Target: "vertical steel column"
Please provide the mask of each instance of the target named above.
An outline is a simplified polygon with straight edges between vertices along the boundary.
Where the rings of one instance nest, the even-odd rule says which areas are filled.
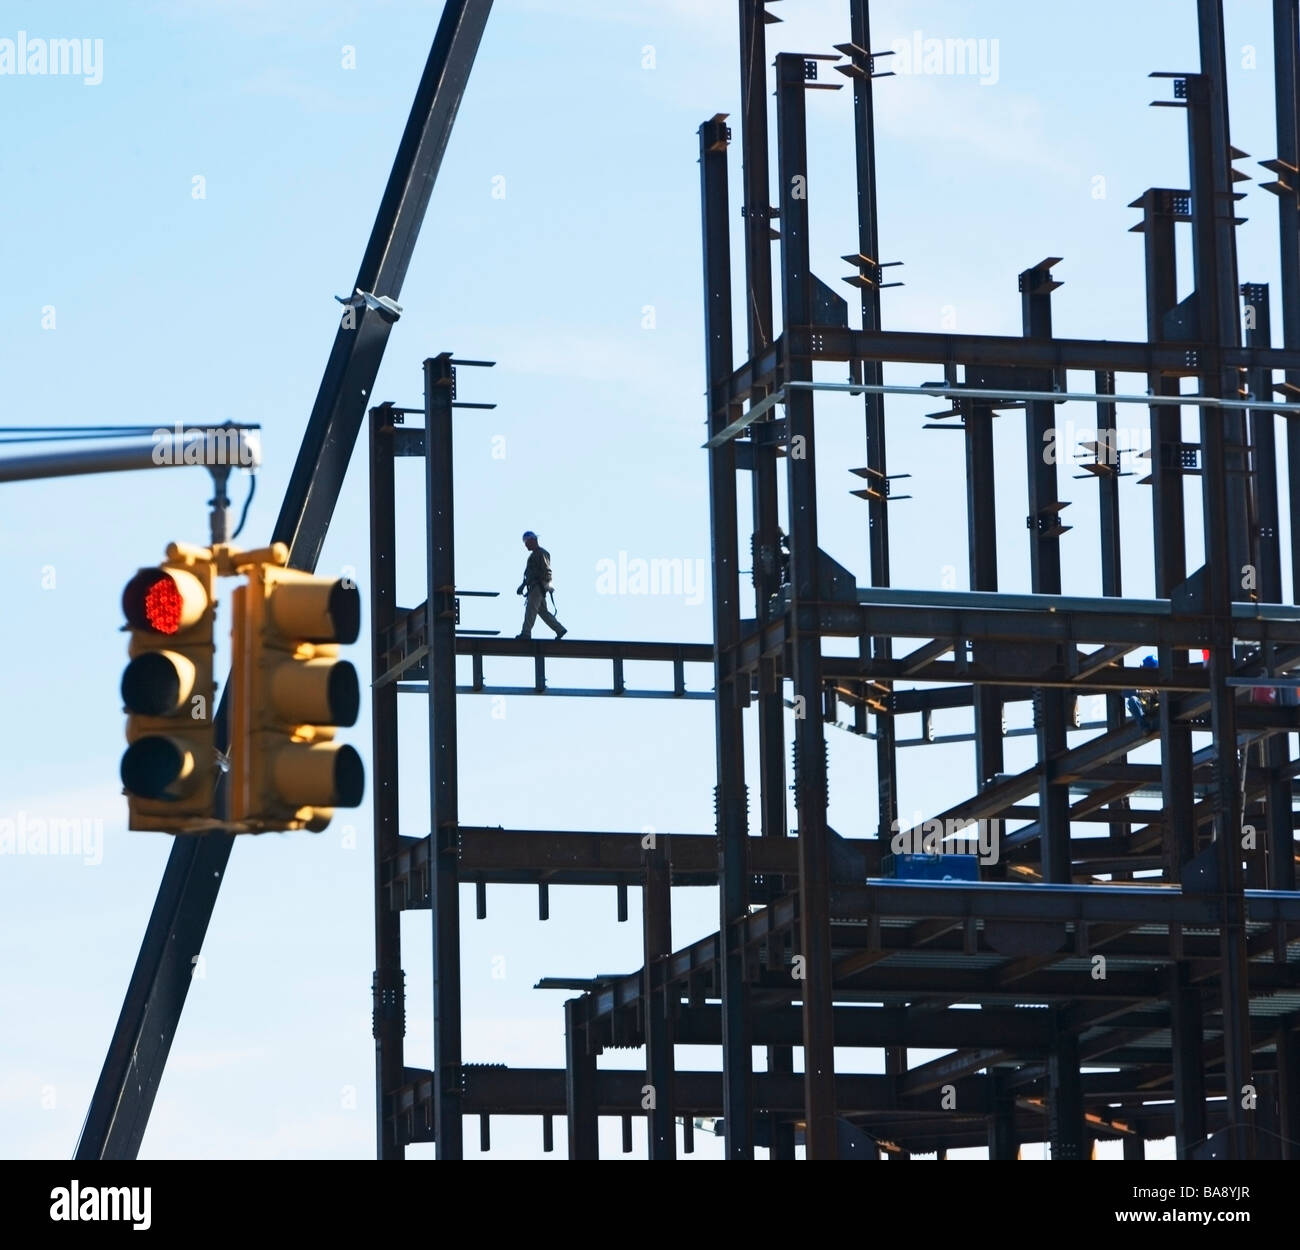
[[[1044,452],[1055,433],[1055,406],[1045,400],[1026,403],[1027,474],[1032,591],[1041,594],[1060,594],[1062,589],[1059,537],[1059,499],[1055,459]],[[1071,879],[1069,788],[1053,782],[1050,763],[1067,749],[1066,697],[1060,689],[1039,689],[1034,692],[1035,722],[1039,768],[1038,796],[1042,879],[1051,884],[1068,884]],[[1049,1068],[1049,1099],[1053,1158],[1085,1158],[1083,1091],[1078,1067],[1078,1038],[1065,1029],[1065,1008],[1053,1007],[1057,1035]],[[1024,337],[1044,341],[1052,339],[1051,292],[1057,285],[1048,268],[1028,269],[1019,274]]]
[[[1165,597],[1186,578],[1185,523],[1182,465],[1178,450],[1182,440],[1182,412],[1176,405],[1157,405],[1149,408],[1152,440],[1151,462],[1156,595]],[[1179,200],[1182,192],[1161,188],[1149,188],[1141,198],[1145,270],[1147,337],[1153,343],[1166,341],[1165,316],[1178,305],[1177,288],[1175,222],[1188,219]],[[1179,380],[1156,373],[1148,376],[1148,389],[1155,395],[1178,395]]]
[[[1119,437],[1117,429],[1117,404],[1100,400],[1097,405],[1098,440],[1107,451],[1109,464],[1113,471],[1098,475],[1099,491],[1099,525],[1102,595],[1108,597],[1120,597],[1122,593],[1122,556],[1118,478],[1121,466],[1119,460]],[[1096,371],[1094,375],[1094,391],[1100,395],[1112,395],[1116,392],[1114,372]],[[1115,699],[1122,704],[1122,696],[1114,695]]]
[[[1182,416],[1173,404],[1150,407],[1152,500],[1156,595],[1167,598],[1186,578],[1185,509],[1181,452]],[[1183,867],[1196,853],[1191,734],[1186,724],[1173,718],[1171,699],[1160,700],[1161,769],[1165,811],[1162,849],[1165,877],[1172,882],[1180,881]],[[1146,282],[1147,337],[1152,343],[1165,340],[1165,315],[1177,305],[1175,223],[1181,217],[1178,191],[1151,187],[1141,199]],[[1170,395],[1178,393],[1179,380],[1156,374],[1148,376],[1148,388],[1153,394]],[[1173,669],[1186,664],[1186,656],[1166,651],[1161,660]]]
[[[1122,548],[1118,481],[1121,470],[1120,441],[1117,425],[1117,404],[1099,400],[1097,404],[1097,438],[1100,452],[1106,456],[1106,466],[1097,476],[1099,499],[1099,526],[1102,596],[1122,597]],[[1117,732],[1124,726],[1126,713],[1123,693],[1113,690],[1105,695],[1107,732]],[[1128,822],[1114,821],[1109,825],[1109,836],[1116,858],[1124,854],[1131,827]],[[1115,391],[1115,374],[1108,371],[1095,371],[1094,390],[1098,395],[1113,395]],[[1128,798],[1120,798],[1108,805],[1110,813],[1127,813],[1130,806]],[[1130,878],[1130,872],[1118,870],[1112,875],[1118,880]],[[1128,763],[1126,754],[1118,762]]]
[[[650,1159],[669,1160],[676,1158],[676,1134],[673,1091],[674,1067],[672,1003],[663,984],[667,958],[672,954],[670,875],[666,847],[660,844],[644,853],[643,934],[646,1010],[645,1019],[646,1073],[653,1100],[647,1120]]]
[[[1198,27],[1202,72],[1187,79],[1189,150],[1193,219],[1193,261],[1202,341],[1217,346],[1240,346],[1241,338],[1238,297],[1235,212],[1236,196],[1231,160],[1222,7],[1222,0],[1198,0]],[[1219,520],[1228,566],[1220,570],[1229,599],[1240,598],[1242,567],[1258,564],[1249,523],[1249,468],[1246,450],[1246,422],[1243,410],[1206,409],[1201,413],[1203,442],[1203,494],[1214,501],[1222,493]],[[1228,368],[1211,382],[1207,374],[1203,393],[1228,398],[1238,393],[1242,379],[1236,369]],[[1208,431],[1223,454],[1215,461],[1203,438]]]
[[[1300,1160],[1300,1036],[1295,1031],[1295,1016],[1287,1020],[1275,1035],[1281,1144],[1281,1158],[1288,1160]]]
[[[370,410],[370,447],[372,702],[372,777],[375,890],[375,969],[372,986],[372,1028],[376,1051],[376,1098],[377,1158],[402,1159],[405,1145],[398,1139],[396,1122],[390,1114],[390,1097],[403,1081],[405,1020],[404,985],[400,945],[400,911],[394,906],[386,880],[399,843],[398,806],[399,764],[398,700],[397,683],[374,684],[387,667],[386,638],[396,610],[396,515],[392,405],[386,405]]]
[[[1250,443],[1253,450],[1255,510],[1258,538],[1258,599],[1266,603],[1283,603],[1276,443],[1274,427],[1275,414],[1257,408],[1249,413]],[[1268,348],[1271,344],[1271,321],[1268,284],[1246,283],[1240,289],[1247,326],[1246,343],[1251,348]],[[1271,369],[1255,368],[1248,371],[1247,384],[1253,399],[1266,399],[1272,392]]]
[[[886,1046],[884,1050],[884,1066],[886,1076],[893,1078],[892,1086],[895,1091],[902,1086],[902,1079],[908,1072],[907,1048],[900,1046]],[[911,1152],[905,1148],[885,1152],[885,1161],[911,1161]]]
[[[1145,1159],[1145,1142],[1141,1136],[1135,1134],[1123,1137],[1123,1160],[1128,1161],[1137,1161]]]
[[[1059,500],[1055,459],[1044,452],[1055,431],[1055,407],[1050,402],[1034,400],[1026,403],[1028,498],[1032,591],[1041,595],[1062,593],[1059,535]],[[1063,885],[1071,880],[1069,801],[1068,787],[1052,782],[1050,761],[1066,750],[1066,696],[1061,689],[1041,689],[1034,691],[1035,721],[1040,772],[1038,794],[1043,881]],[[1051,292],[1058,284],[1052,279],[1050,268],[1025,270],[1018,276],[1022,305],[1022,327],[1025,338],[1043,341],[1052,339]]]
[[[1052,1160],[1084,1160],[1090,1157],[1085,1127],[1078,1035],[1061,1028],[1061,1013],[1059,1009],[1054,1014],[1052,1051],[1048,1061],[1050,1149]]]
[[[739,924],[748,913],[748,809],[744,767],[742,710],[749,693],[726,678],[740,640],[736,465],[735,442],[728,440],[709,451],[710,511],[713,561],[716,748],[717,778],[715,806],[719,844],[720,930],[723,945],[722,987],[724,1110],[727,1158],[753,1158],[752,1027]],[[733,413],[720,399],[733,366],[727,162],[728,128],[721,114],[699,128],[700,145],[706,344],[711,435],[724,428]]]
[[[746,261],[746,318],[749,359],[754,360],[773,339],[772,309],[771,208],[769,185],[764,0],[739,0],[741,35],[743,206]],[[780,588],[777,446],[766,426],[751,427],[753,469],[754,581],[757,620],[762,624],[770,619],[769,600]],[[787,827],[784,770],[784,712],[780,688],[761,681],[758,697],[758,738],[761,785],[759,800],[762,836],[786,837]],[[756,404],[766,396],[767,386],[752,387],[749,401]],[[771,561],[760,558],[763,552],[771,553]]]
[[[1186,964],[1180,961],[1170,969],[1171,1042],[1174,1084],[1174,1119],[1176,1150],[1178,1159],[1192,1159],[1194,1150],[1207,1136],[1207,1115],[1205,1099],[1205,1064],[1201,996],[1198,986],[1191,982]]]
[[[1257,1128],[1256,1157],[1262,1160],[1280,1160],[1280,1119],[1278,1101],[1278,1079],[1276,1071],[1255,1072]]]
[[[818,539],[812,391],[796,388],[787,399],[788,444],[787,473],[791,536],[794,690],[806,713],[796,721],[795,801],[798,813],[800,942],[801,947],[805,1086],[806,1156],[810,1159],[835,1159],[837,1152],[833,1041],[833,971],[831,961],[829,900],[830,872],[827,815],[827,761],[822,721],[821,638],[803,617],[805,606],[819,601],[820,561]],[[785,52],[776,58],[783,326],[788,330],[812,323],[809,250],[808,177],[806,135],[805,58]],[[787,362],[788,380],[812,381],[812,361],[794,358]]]
[[[463,1131],[460,1090],[461,1031],[459,880],[457,853],[458,799],[457,721],[455,658],[454,508],[452,414],[454,374],[450,352],[424,360],[428,559],[427,621],[431,811],[430,882],[433,930],[434,1088],[437,1158],[456,1159],[463,1157]]]
[[[743,210],[746,264],[746,319],[749,360],[755,359],[773,339],[773,299],[767,95],[767,62],[765,50],[765,13],[763,0],[739,0],[742,112]],[[755,615],[760,624],[769,621],[769,598],[780,589],[780,573],[777,453],[768,426],[751,428]],[[759,785],[758,804],[762,837],[787,836],[784,711],[780,686],[770,662],[761,666],[757,697]],[[794,1123],[768,1112],[772,1160],[795,1159]],[[793,1049],[787,1046],[768,1046],[767,1066],[770,1073],[793,1074]],[[767,392],[765,385],[751,389],[750,403],[760,402]],[[761,558],[765,551],[773,554],[770,563]]]
[[[741,56],[743,216],[745,223],[746,265],[746,317],[750,358],[757,356],[773,339],[772,305],[773,301],[770,224],[772,213],[769,197],[768,122],[766,96],[767,71],[765,47],[765,0],[739,0],[740,50]],[[763,398],[757,391],[751,398]]]
[[[1219,900],[1222,911],[1220,980],[1223,1026],[1228,1158],[1251,1158],[1254,1153],[1254,1121],[1241,1105],[1243,1089],[1250,1081],[1251,1045],[1241,846],[1241,764],[1238,757],[1235,691],[1225,684],[1233,669],[1231,607],[1244,564],[1252,562],[1245,499],[1244,419],[1241,411],[1206,410],[1201,414],[1205,548],[1212,641],[1210,661],[1212,731],[1216,747],[1213,798]],[[1239,346],[1233,184],[1231,178],[1221,0],[1197,0],[1202,73],[1187,80],[1193,199],[1193,252],[1202,335],[1209,344]],[[1237,393],[1236,371],[1224,368],[1217,377],[1202,378],[1202,393],[1224,397]]]
[[[988,1118],[988,1152],[990,1161],[1016,1160],[1020,1149],[1015,1130],[1015,1094],[1006,1087],[1006,1078],[995,1068],[990,1070],[988,1075],[992,1096],[991,1113]]]
[[[858,231],[858,251],[876,266],[862,275],[869,280],[860,287],[863,330],[879,330],[882,325],[880,301],[881,255],[879,251],[873,84],[869,54],[864,63],[856,53],[853,58],[853,83]],[[866,467],[881,475],[874,480],[882,489],[880,497],[867,499],[870,579],[873,586],[890,586],[888,496],[883,493],[887,464],[883,395],[867,393],[864,398],[865,416]],[[897,770],[895,721],[891,711],[875,717],[879,839],[888,842],[898,817]],[[871,51],[869,0],[850,0],[851,44],[867,54]],[[862,658],[892,659],[892,641],[887,635],[860,641]],[[905,1074],[908,1066],[906,1048],[886,1049],[886,1072]],[[862,361],[863,381],[877,386],[883,383],[883,366],[879,360]],[[889,1154],[890,1161],[909,1158],[906,1150]],[[892,683],[880,683],[886,691],[892,691]]]
[[[1300,4],[1295,0],[1274,0],[1273,11],[1277,145],[1278,160],[1293,168],[1300,164]],[[1282,344],[1290,349],[1300,345],[1300,175],[1288,173],[1278,187],[1282,330]],[[1300,518],[1300,423],[1292,417],[1285,422],[1288,469],[1288,514],[1292,531]],[[1288,847],[1277,846],[1276,869],[1270,864],[1270,884],[1272,888],[1295,889],[1294,836],[1292,831]],[[1292,602],[1300,602],[1300,543],[1291,541]],[[1300,387],[1300,371],[1288,370],[1285,379],[1292,387]],[[1286,759],[1290,757],[1289,735],[1282,744]],[[1292,1128],[1300,1130],[1300,1117],[1291,1121]],[[1286,1099],[1282,1097],[1283,1119],[1286,1120]],[[1292,1087],[1296,1096],[1300,1098],[1300,1088]],[[1290,1158],[1300,1153],[1293,1147]]]
[[[1249,420],[1255,472],[1259,553],[1258,592],[1260,602],[1284,603],[1277,472],[1278,468],[1274,413],[1252,409]],[[1287,769],[1290,762],[1289,735],[1273,734],[1263,745],[1263,760],[1268,780],[1265,799],[1267,888],[1295,890],[1292,780]],[[1272,344],[1268,284],[1244,284],[1241,290],[1247,316],[1247,346],[1266,348]],[[1248,380],[1250,393],[1259,400],[1272,393],[1272,377],[1269,369],[1251,369]],[[1262,655],[1270,671],[1274,664],[1273,647],[1266,647]]]
[[[1295,0],[1273,0],[1273,32],[1275,67],[1275,99],[1278,161],[1294,170],[1300,163],[1300,7]],[[1279,216],[1279,243],[1283,347],[1293,348],[1300,344],[1300,174],[1285,172],[1277,188]],[[1286,424],[1289,516],[1293,525],[1300,516],[1300,423],[1291,417]],[[1291,543],[1292,602],[1300,602],[1300,543]],[[1288,370],[1285,381],[1300,388],[1300,371]]]
[[[864,275],[870,280],[860,288],[863,330],[881,329],[877,185],[874,138],[874,107],[870,60],[865,65],[855,58],[853,82],[859,253],[878,267]],[[878,837],[888,841],[898,814],[895,727],[892,713],[875,717],[878,800]],[[867,500],[871,585],[890,585],[888,509],[887,496]],[[882,484],[887,467],[883,395],[869,393],[865,397],[866,466],[883,476],[876,483]],[[868,0],[850,0],[851,43],[869,54],[871,50]],[[883,382],[883,368],[879,359],[862,361],[864,383],[878,385]],[[875,659],[892,658],[892,645],[889,637],[876,637],[869,642]]]
[[[958,403],[963,413],[965,436],[970,590],[995,591],[998,587],[993,423],[994,411],[986,401],[960,399]],[[1004,771],[1003,704],[993,686],[982,684],[975,687],[973,698],[977,789],[983,789],[993,777]],[[977,644],[973,650],[976,661],[980,659],[980,648]]]
[[[582,999],[572,999],[565,1002],[566,1056],[566,1111],[568,1127],[569,1160],[586,1161],[599,1159],[598,1110],[596,1088],[597,1067],[596,1053],[590,1046],[589,1036],[580,1012]]]

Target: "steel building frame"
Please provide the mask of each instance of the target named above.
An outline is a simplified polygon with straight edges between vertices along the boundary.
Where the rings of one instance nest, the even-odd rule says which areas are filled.
[[[849,0],[850,38],[831,55],[775,55],[776,153],[769,144],[764,3],[740,0],[746,356],[738,367],[732,337],[730,129],[721,113],[700,126],[714,644],[520,641],[459,634],[452,545],[451,423],[456,363],[446,354],[425,362],[425,431],[388,406],[372,411],[379,1154],[397,1158],[409,1143],[433,1140],[442,1159],[463,1153],[463,1116],[478,1115],[485,1147],[492,1115],[540,1115],[545,1149],[553,1148],[552,1117],[566,1116],[570,1158],[597,1158],[599,1116],[645,1120],[651,1158],[692,1149],[695,1116],[720,1117],[728,1158],[795,1157],[901,1158],[977,1145],[1010,1159],[1024,1140],[1049,1140],[1053,1158],[1088,1158],[1095,1140],[1122,1141],[1125,1158],[1142,1158],[1145,1140],[1175,1136],[1179,1157],[1300,1157],[1300,909],[1294,843],[1298,706],[1252,701],[1253,690],[1300,686],[1300,610],[1284,596],[1274,420],[1300,393],[1300,220],[1297,216],[1297,0],[1275,0],[1278,178],[1282,256],[1283,345],[1271,345],[1266,286],[1237,281],[1234,149],[1228,135],[1221,0],[1197,0],[1201,72],[1166,75],[1189,126],[1189,189],[1150,188],[1136,202],[1146,258],[1148,341],[1064,340],[1052,335],[1053,257],[1020,272],[1023,337],[896,332],[883,329],[868,0]],[[460,827],[455,814],[457,694],[714,697],[717,767],[715,833],[662,836]],[[548,884],[614,885],[624,919],[628,890],[643,889],[644,966],[624,976],[540,983],[581,992],[565,1004],[566,1068],[527,1071],[460,1062],[458,885],[475,883],[481,916],[488,883],[537,883],[544,919]],[[970,592],[891,586],[884,369],[902,362],[934,364],[966,448]],[[1099,489],[1101,581],[1096,598],[1063,596],[1057,464],[1042,454],[1071,373],[1083,371],[1102,432],[1116,429],[1116,375],[1137,374],[1150,398],[1154,600],[1122,597],[1118,466],[1103,455],[1084,465]],[[933,741],[932,713],[957,706],[973,714],[973,793],[936,818],[1015,823],[978,883],[925,883],[881,876],[898,824],[897,750]],[[846,258],[860,295],[861,329],[810,267],[805,94],[829,65],[853,83],[859,233]],[[845,362],[864,405],[870,586],[863,587],[823,549],[817,514],[816,396],[818,363]],[[1019,408],[1025,419],[1030,594],[1000,591],[993,417]],[[393,603],[394,455],[426,456],[430,560],[427,604],[402,610]],[[434,1070],[403,1065],[404,994],[395,918],[407,908],[431,908],[435,965]],[[404,690],[430,698],[433,836],[410,838],[396,831],[396,697]],[[828,824],[827,727],[836,723],[874,741],[879,797],[870,837],[844,838]],[[669,942],[672,886],[717,886],[719,931],[678,951]],[[1036,764],[1007,774],[1003,707],[1032,700]],[[557,656],[609,660],[608,686],[549,688],[545,663]],[[755,617],[741,616],[739,511],[748,482]],[[1188,565],[1183,482],[1200,476],[1206,550]],[[629,690],[622,664],[635,658],[673,666],[672,692]],[[491,685],[486,665],[502,655],[534,658],[533,687]],[[1176,300],[1174,238],[1178,223],[1191,225],[1195,290]],[[882,1049],[882,1075],[836,1074],[835,1047]],[[1107,718],[1073,745],[1075,700],[1103,691]],[[678,1070],[676,1044],[720,1046],[721,1072]],[[1158,724],[1128,718],[1123,693],[1139,685],[1160,690]],[[644,1047],[644,1072],[601,1071],[596,1060],[607,1047]],[[1289,514],[1300,516],[1300,425],[1288,422]],[[792,705],[796,827],[787,829],[786,727]],[[758,739],[753,831],[743,744],[747,725]],[[713,663],[713,691],[687,689],[686,666]],[[1157,649],[1155,672],[1124,664],[1140,646]],[[1200,443],[1183,440],[1185,406],[1200,414]],[[1129,763],[1130,752],[1158,741],[1160,764]],[[909,1064],[909,1047],[950,1051],[931,1063]],[[856,654],[823,649],[831,638],[856,640]],[[900,738],[904,718],[918,716],[920,735]],[[1239,299],[1253,310],[1243,345]],[[1233,570],[1258,571],[1246,591]]]
[[[700,127],[714,642],[519,641],[460,632],[454,562],[452,443],[458,364],[448,352],[424,361],[423,429],[391,403],[370,409],[376,968],[373,985],[378,1155],[433,1141],[441,1159],[463,1155],[463,1116],[477,1115],[485,1148],[491,1115],[540,1116],[544,1149],[564,1115],[571,1159],[598,1156],[598,1117],[646,1118],[652,1158],[692,1150],[696,1116],[720,1117],[727,1156],[902,1158],[972,1146],[1012,1159],[1023,1140],[1050,1140],[1053,1158],[1084,1158],[1101,1139],[1140,1159],[1144,1141],[1174,1135],[1179,1157],[1300,1157],[1300,910],[1294,840],[1299,706],[1249,701],[1252,690],[1300,685],[1300,545],[1292,544],[1290,600],[1283,581],[1282,516],[1300,517],[1300,424],[1287,422],[1287,511],[1281,509],[1273,419],[1300,396],[1300,0],[1273,0],[1278,157],[1266,163],[1279,204],[1282,335],[1272,346],[1266,286],[1239,283],[1235,251],[1236,151],[1229,138],[1221,0],[1197,0],[1200,72],[1166,75],[1189,126],[1188,188],[1149,188],[1135,202],[1146,255],[1147,341],[1057,339],[1052,331],[1053,258],[1021,271],[1022,337],[889,331],[883,328],[868,0],[849,0],[849,38],[831,54],[778,53],[770,81],[764,0],[738,0],[746,350],[739,366],[732,336],[730,129],[720,113]],[[716,830],[706,834],[641,835],[463,827],[458,818],[457,701],[463,693],[712,698],[716,717]],[[541,984],[578,991],[565,1005],[566,1067],[549,1071],[462,1062],[459,889],[502,882],[537,884],[544,919],[549,884],[612,885],[624,920],[631,889],[643,891],[643,966],[622,976]],[[175,844],[77,1157],[136,1153],[232,843],[216,834]],[[1115,430],[1117,375],[1139,375],[1150,396],[1154,600],[1123,598],[1118,471],[1102,457],[1087,466],[1099,489],[1101,580],[1097,597],[1063,597],[1057,467],[1039,454],[1072,371],[1087,373],[1100,431]],[[910,363],[937,366],[965,445],[970,591],[892,586],[884,367]],[[935,711],[971,709],[972,793],[935,818],[1015,823],[979,882],[930,884],[882,876],[898,823],[898,750],[930,744]],[[396,297],[489,7],[489,0],[449,0],[356,287]],[[275,534],[306,569],[317,559],[392,320],[362,308],[358,331],[338,336]],[[818,68],[835,68],[853,84],[858,236],[847,248],[862,324],[810,269],[805,91],[826,88]],[[868,587],[825,552],[817,511],[817,365],[846,362],[864,403]],[[993,417],[1025,413],[1030,594],[1001,591]],[[876,757],[875,836],[843,838],[828,822],[827,730],[843,708]],[[407,1067],[400,913],[431,911],[434,963],[433,1069]],[[410,610],[396,604],[396,457],[425,457],[427,600]],[[398,828],[397,696],[407,691],[428,698],[430,833],[413,837]],[[673,887],[717,887],[718,933],[674,951],[670,923]],[[1007,773],[1003,707],[1032,700],[1036,764]],[[608,660],[607,687],[548,687],[548,658]],[[749,484],[755,615],[742,617],[738,512]],[[1075,698],[1100,690],[1108,708],[1100,732],[1071,744]],[[1206,549],[1189,562],[1183,486],[1200,477]],[[835,1047],[882,1049],[882,1074],[836,1073]],[[672,673],[670,689],[634,689],[623,679],[626,661],[655,661]],[[532,687],[490,685],[490,660],[532,657]],[[1191,226],[1194,292],[1176,299],[1176,226]],[[1158,724],[1128,719],[1123,692],[1139,685],[1160,690]],[[678,1070],[675,1045],[719,1046],[721,1071]],[[1183,439],[1180,379],[1199,388],[1200,442]],[[642,1046],[645,1071],[602,1071],[601,1051]],[[745,732],[757,734],[756,828],[751,831]],[[1158,650],[1158,669],[1141,677],[1123,661],[1141,646]],[[687,665],[713,668],[712,688],[688,687]],[[1157,741],[1160,764],[1130,763],[1131,752]],[[770,143],[766,92],[775,82],[777,135]],[[787,781],[793,781],[797,828],[787,827]],[[912,1065],[909,1047],[949,1052]]]

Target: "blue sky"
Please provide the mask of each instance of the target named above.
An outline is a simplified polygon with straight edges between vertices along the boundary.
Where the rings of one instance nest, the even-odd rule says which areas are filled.
[[[575,637],[708,640],[708,600],[601,592],[602,559],[708,559],[697,126],[718,111],[739,115],[735,5],[721,0],[500,0],[489,22],[409,272],[375,397],[419,404],[422,359],[443,350],[499,362],[493,371],[462,371],[461,397],[500,405],[457,415],[457,581],[504,596],[466,604],[465,625],[517,632],[523,528],[535,529],[554,557],[559,615]],[[116,4],[7,0],[0,37],[102,39],[102,81],[0,74],[0,101],[12,122],[0,155],[0,233],[9,291],[0,313],[4,425],[260,421],[265,459],[243,543],[268,538],[347,292],[354,276],[442,6],[432,0],[137,0]],[[884,293],[886,328],[1019,334],[1018,271],[1058,254],[1055,329],[1061,336],[1143,338],[1142,252],[1129,203],[1147,187],[1187,185],[1184,115],[1146,105],[1171,91],[1148,72],[1197,68],[1193,0],[1099,1],[1069,24],[1055,6],[894,1],[872,5],[875,50],[921,35],[997,40],[997,76],[901,74],[878,82],[881,250],[906,285]],[[121,585],[174,539],[205,542],[208,477],[198,469],[6,485],[0,493],[0,556],[10,609],[0,615],[0,818],[82,819],[103,834],[99,856],[0,856],[0,1156],[67,1156],[75,1143],[168,851],[167,836],[127,832],[120,783]],[[369,806],[318,835],[270,835],[237,844],[141,1154],[152,1157],[367,1157],[373,1153]],[[711,705],[516,698],[495,718],[489,699],[461,700],[462,819],[506,827],[709,832],[713,781]],[[562,994],[531,989],[539,977],[631,970],[640,964],[638,914],[616,926],[612,891],[552,890],[550,922],[537,922],[534,891],[493,887],[487,922],[464,921],[465,1059],[551,1067],[563,1064]],[[897,584],[966,586],[962,441],[918,429],[929,403],[890,400],[890,470],[914,475],[892,517]],[[837,289],[855,240],[850,90],[809,94],[813,270]],[[822,545],[866,581],[865,515],[846,470],[862,462],[860,399],[819,401]],[[1233,141],[1255,160],[1275,156],[1268,5],[1227,5]],[[974,789],[968,747],[902,752],[902,811],[931,813]],[[831,729],[832,823],[849,837],[866,835],[874,810],[874,752]],[[1024,589],[1023,426],[999,421],[1000,555],[1007,589]],[[1095,492],[1064,466],[1066,593],[1098,593]],[[365,453],[357,454],[319,568],[368,580]],[[428,915],[404,921],[409,1064],[427,1066],[431,1040]],[[848,4],[788,0],[768,49],[823,52],[848,39]],[[404,603],[422,599],[423,500],[414,462],[399,477],[399,590]],[[1274,198],[1244,182],[1241,279],[1276,283]],[[424,704],[410,695],[402,712],[404,830],[426,830]],[[1122,482],[1132,554],[1125,590],[1149,595],[1148,496],[1137,475]],[[711,891],[674,894],[678,946],[715,926]],[[539,1153],[539,1123],[496,1120],[493,1157]],[[739,144],[732,147],[732,214],[739,229]],[[895,368],[887,380],[919,383],[934,371]],[[708,1067],[716,1054],[682,1048],[681,1063]],[[845,1065],[871,1071],[876,1055],[844,1053]],[[1095,421],[1082,405],[1062,409],[1083,430]],[[603,1149],[617,1156],[618,1124],[607,1123]],[[523,673],[503,664],[488,679],[516,683]],[[368,756],[365,721],[350,738]],[[937,730],[962,731],[956,711]]]

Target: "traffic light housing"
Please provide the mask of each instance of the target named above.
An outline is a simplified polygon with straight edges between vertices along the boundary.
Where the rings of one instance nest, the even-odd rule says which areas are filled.
[[[142,831],[197,832],[214,826],[215,739],[214,722],[214,663],[215,569],[208,551],[172,543],[163,565],[140,569],[124,587],[122,605],[130,636],[130,660],[120,683],[128,745],[119,771],[129,805],[129,828]]]
[[[234,591],[230,756],[231,770],[230,821],[238,831],[324,830],[337,807],[358,807],[364,794],[364,767],[355,748],[333,741],[336,728],[355,724],[359,709],[359,683],[354,665],[338,658],[340,645],[355,642],[360,628],[360,596],[354,582],[322,577],[283,567],[288,550],[279,543],[257,561],[244,566],[248,581]]]

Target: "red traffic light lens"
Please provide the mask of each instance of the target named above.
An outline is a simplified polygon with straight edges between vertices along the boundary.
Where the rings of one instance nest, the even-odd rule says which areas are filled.
[[[163,567],[140,569],[124,588],[122,606],[130,628],[149,634],[170,638],[185,633],[201,622],[212,607],[209,589],[198,576],[184,568]]]
[[[182,592],[173,577],[161,570],[142,570],[127,585],[123,594],[123,611],[131,627],[169,636],[178,633],[181,627],[184,603]]]
[[[170,635],[179,631],[181,618],[182,597],[174,581],[169,577],[162,577],[144,595],[144,618],[148,627],[161,634]]]

